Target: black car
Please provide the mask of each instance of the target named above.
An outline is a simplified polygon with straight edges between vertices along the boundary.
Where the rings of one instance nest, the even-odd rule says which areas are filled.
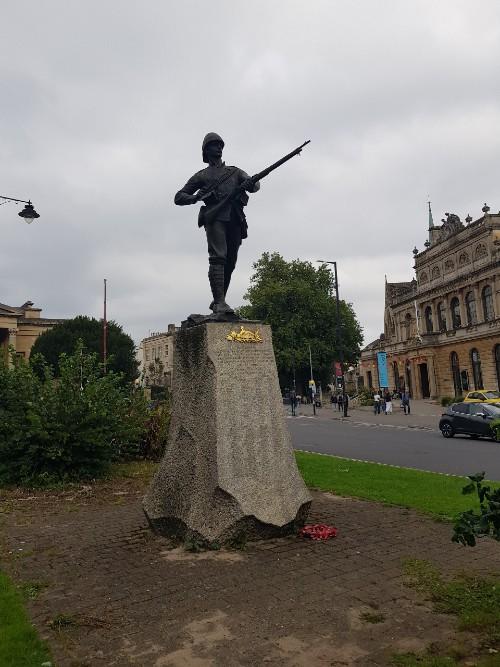
[[[450,438],[457,434],[466,434],[472,437],[483,437],[494,438],[490,426],[493,420],[500,419],[500,408],[493,404],[479,403],[467,403],[463,402],[450,405],[443,414],[438,425],[444,438]]]

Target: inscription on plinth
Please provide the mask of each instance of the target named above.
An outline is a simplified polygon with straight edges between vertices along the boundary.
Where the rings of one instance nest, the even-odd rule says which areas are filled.
[[[204,324],[175,333],[173,403],[172,421],[165,456],[144,500],[144,509],[153,527],[163,533],[194,534],[208,541],[224,541],[244,529],[252,538],[288,533],[305,520],[311,500],[296,466],[289,434],[285,422],[272,343],[271,328],[266,325],[251,326],[220,322]],[[256,337],[253,342],[248,332]]]

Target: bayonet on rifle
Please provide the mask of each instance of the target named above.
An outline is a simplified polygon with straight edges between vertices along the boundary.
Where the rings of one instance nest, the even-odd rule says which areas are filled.
[[[200,208],[198,219],[198,226],[201,227],[215,220],[219,211],[231,201],[236,200],[239,195],[243,192],[244,188],[240,184],[233,192],[226,196],[219,202],[209,208],[205,205]],[[253,184],[261,180],[270,173],[295,156],[300,154],[304,146],[311,142],[307,139],[303,144],[268,167],[249,178]],[[227,180],[231,176],[233,172],[225,175],[214,184],[208,191],[203,193],[201,198],[205,199],[209,197],[221,183]]]

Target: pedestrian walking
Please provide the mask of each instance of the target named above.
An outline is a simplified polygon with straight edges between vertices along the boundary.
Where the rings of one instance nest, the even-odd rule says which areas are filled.
[[[402,396],[402,403],[404,411],[404,414],[410,414],[410,395],[408,391],[404,391],[403,395]]]
[[[374,403],[374,413],[375,415],[380,414],[381,404],[381,398],[380,393],[376,392],[373,397]]]
[[[331,402],[334,410],[337,405],[337,397],[336,395],[332,393],[331,398]]]
[[[392,397],[389,391],[387,390],[384,396],[385,404],[385,413],[386,415],[392,413]]]
[[[340,393],[337,399],[338,410],[341,411],[342,411],[343,407],[343,397]]]

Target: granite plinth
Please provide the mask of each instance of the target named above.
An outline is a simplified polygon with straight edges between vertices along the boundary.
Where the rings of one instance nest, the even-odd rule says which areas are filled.
[[[267,325],[242,323],[253,332],[258,328],[262,342],[242,342],[227,339],[228,335],[241,329],[239,322],[207,322],[175,332],[172,420],[165,455],[144,499],[143,507],[153,529],[160,533],[184,538],[190,536],[209,542],[224,542],[244,531],[250,539],[273,537],[293,531],[306,520],[311,499],[297,468],[284,416],[273,349],[271,328]]]

